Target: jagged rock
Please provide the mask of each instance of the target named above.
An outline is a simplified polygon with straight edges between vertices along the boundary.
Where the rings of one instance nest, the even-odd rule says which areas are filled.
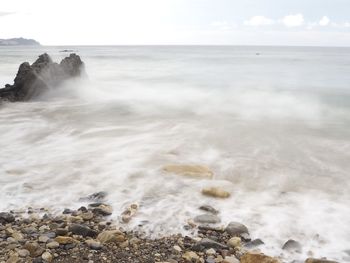
[[[13,102],[18,101],[27,101],[38,96],[50,88],[55,88],[64,81],[71,78],[80,76],[84,71],[83,63],[78,55],[74,54],[74,53],[62,60],[60,64],[53,62],[48,54],[44,53],[31,65],[27,62],[22,63],[20,66],[13,85],[6,84],[4,89],[0,89],[0,99]]]

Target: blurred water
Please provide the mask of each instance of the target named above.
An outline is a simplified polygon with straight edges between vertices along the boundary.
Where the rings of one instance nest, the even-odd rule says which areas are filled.
[[[68,82],[60,88],[49,92],[35,102],[4,104],[0,109],[0,211],[30,206],[51,206],[59,211],[65,207],[78,207],[80,197],[102,190],[109,192],[108,200],[113,206],[115,220],[125,206],[135,201],[140,204],[140,211],[129,226],[134,227],[144,220],[150,221],[142,227],[153,236],[184,231],[182,227],[187,220],[200,213],[197,208],[203,204],[210,204],[219,209],[223,224],[236,220],[246,224],[254,237],[263,239],[266,244],[263,251],[280,256],[283,243],[292,237],[303,244],[303,253],[293,255],[283,252],[282,256],[288,260],[307,257],[311,250],[314,256],[324,256],[344,262],[350,262],[343,250],[350,249],[350,185],[349,181],[350,163],[350,48],[220,47],[136,47],[0,47],[0,84],[12,83],[19,64],[24,61],[33,62],[40,53],[47,52],[57,61],[67,55],[58,51],[65,49],[74,49],[86,63],[87,79]],[[215,173],[214,180],[191,179],[162,173],[161,166],[172,163],[208,165]],[[203,186],[222,186],[233,193],[228,200],[217,200],[201,196],[200,191]]]

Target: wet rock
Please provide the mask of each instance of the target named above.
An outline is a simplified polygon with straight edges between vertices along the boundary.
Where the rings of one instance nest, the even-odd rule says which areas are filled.
[[[287,241],[282,247],[283,250],[286,250],[290,252],[297,252],[301,253],[302,249],[302,247],[300,243],[294,240],[291,239]]]
[[[213,214],[217,214],[220,212],[211,206],[209,205],[202,205],[204,206],[200,206],[199,209]]]
[[[112,230],[108,231],[104,231],[100,233],[97,237],[97,240],[101,242],[102,244],[109,243],[120,243],[125,241],[125,239],[124,235],[121,231],[117,230]]]
[[[86,240],[85,242],[88,246],[89,248],[94,250],[98,250],[102,249],[103,246],[102,245],[99,241],[97,241],[89,239],[90,240]]]
[[[203,238],[202,240],[198,242],[193,246],[192,245],[192,250],[200,252],[210,248],[217,249],[228,249],[228,246],[225,245],[215,241],[207,238]]]
[[[122,216],[121,219],[122,217],[122,222],[127,223],[131,220],[133,216],[137,213],[138,209],[138,204],[132,204],[124,210],[121,216]]]
[[[99,191],[101,192],[97,192],[92,194],[87,197],[88,200],[93,201],[98,201],[98,202],[102,201],[107,197],[108,193],[104,191]]]
[[[4,212],[1,212],[0,215],[0,224],[4,224],[14,222],[15,220],[15,218],[13,214]]]
[[[307,263],[337,263],[339,262],[323,259],[317,259],[313,258],[309,258],[304,262]]]
[[[241,247],[241,238],[239,237],[232,237],[227,243],[228,246],[233,248],[240,247]]]
[[[89,207],[92,208],[92,212],[99,215],[106,216],[111,215],[113,211],[112,207],[106,204],[100,203],[92,203],[94,204],[89,204]]]
[[[77,243],[78,241],[71,237],[63,236],[57,236],[55,239],[56,242],[62,245]]]
[[[192,177],[207,178],[212,178],[213,176],[213,172],[207,167],[199,165],[168,165],[163,167],[164,172],[172,173],[180,175]]]
[[[50,254],[52,253],[46,252],[45,251],[42,255],[42,259],[47,262],[52,262],[53,258],[54,257]]]
[[[70,78],[79,76],[84,72],[83,63],[78,55],[74,54],[70,54],[70,56],[62,60],[60,64],[54,63],[48,54],[44,53],[31,65],[27,62],[22,63],[20,66],[13,85],[6,84],[4,89],[0,89],[0,99],[11,101],[27,101],[40,95],[44,92],[53,87],[55,88],[64,81]]]
[[[244,245],[245,248],[252,248],[257,247],[261,245],[264,245],[264,242],[260,239],[255,239],[245,244]]]
[[[209,214],[201,214],[203,215],[199,215],[194,218],[194,221],[198,223],[209,224],[215,224],[221,222],[220,218],[215,215]]]
[[[72,214],[74,211],[70,209],[67,208],[63,210],[65,211],[62,212],[62,214]]]
[[[230,193],[218,187],[208,187],[210,188],[205,188],[201,191],[203,195],[219,198],[226,198],[230,197]]]
[[[38,241],[42,243],[46,243],[50,238],[48,236],[44,235],[40,236],[39,235]]]
[[[280,263],[280,261],[276,258],[271,257],[263,254],[261,253],[254,253],[248,252],[242,256],[240,262],[243,263]]]
[[[230,222],[226,228],[225,231],[226,232],[231,236],[242,236],[242,234],[249,234],[248,228],[244,225],[240,223],[236,222]]]
[[[204,231],[204,232],[208,231],[212,231],[220,233],[223,233],[225,229],[223,227],[219,226],[202,225],[201,225],[199,225],[198,228],[200,231]]]
[[[93,212],[89,211],[88,211],[84,213],[83,213],[80,215],[84,221],[88,221],[93,219],[94,215]]]
[[[73,234],[80,235],[84,237],[96,237],[98,233],[94,230],[85,225],[76,224],[72,224],[69,228],[69,231],[73,233]]]

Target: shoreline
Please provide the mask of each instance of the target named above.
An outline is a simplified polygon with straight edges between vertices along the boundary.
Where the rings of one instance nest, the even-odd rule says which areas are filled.
[[[185,228],[197,230],[196,236],[171,235],[160,238],[152,239],[137,231],[127,231],[115,222],[110,221],[108,217],[113,213],[112,208],[107,204],[101,201],[104,197],[103,191],[89,196],[90,203],[87,208],[83,206],[76,210],[65,209],[60,215],[53,215],[49,213],[49,209],[43,208],[36,210],[31,208],[17,213],[13,211],[0,213],[0,263],[18,263],[31,262],[36,263],[57,262],[76,263],[80,262],[95,263],[99,262],[138,263],[150,263],[154,262],[171,263],[273,263],[286,262],[281,259],[262,254],[258,247],[265,243],[259,239],[251,240],[247,227],[237,222],[231,222],[225,228],[213,226],[218,211],[209,206],[203,206],[199,208],[205,213],[195,220],[196,222],[189,221]],[[137,212],[138,206],[132,203],[120,216],[123,223],[127,224]],[[284,246],[285,250],[296,252],[301,249],[301,245],[293,240],[288,240]],[[309,258],[304,261],[291,260],[287,262],[299,263],[336,263],[336,261]]]

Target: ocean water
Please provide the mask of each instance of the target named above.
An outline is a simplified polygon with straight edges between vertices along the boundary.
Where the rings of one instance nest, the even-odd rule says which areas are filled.
[[[117,220],[124,208],[136,201],[140,206],[138,213],[126,227],[134,228],[141,224],[140,228],[153,237],[178,232],[188,234],[182,227],[188,220],[200,214],[199,205],[208,204],[219,209],[223,226],[232,220],[247,224],[253,238],[261,238],[266,244],[260,249],[271,255],[280,256],[287,262],[312,256],[349,262],[350,232],[350,48],[236,47],[137,46],[129,47],[0,47],[0,84],[11,83],[22,61],[34,62],[39,53],[47,52],[57,61],[68,55],[58,51],[71,48],[81,56],[86,65],[87,77],[80,80],[73,80],[31,102],[0,105],[0,210],[18,209],[28,207],[49,207],[58,212],[65,208],[76,208],[85,204],[78,199],[98,191],[108,191],[108,201],[114,208],[113,220]],[[208,166],[214,173],[214,180],[189,178],[163,173],[162,167],[168,164],[199,164]],[[219,186],[233,193],[230,199],[219,200],[203,196],[200,189],[209,186]],[[289,239],[298,240],[303,246],[302,253],[291,254],[281,250],[281,246]]]

